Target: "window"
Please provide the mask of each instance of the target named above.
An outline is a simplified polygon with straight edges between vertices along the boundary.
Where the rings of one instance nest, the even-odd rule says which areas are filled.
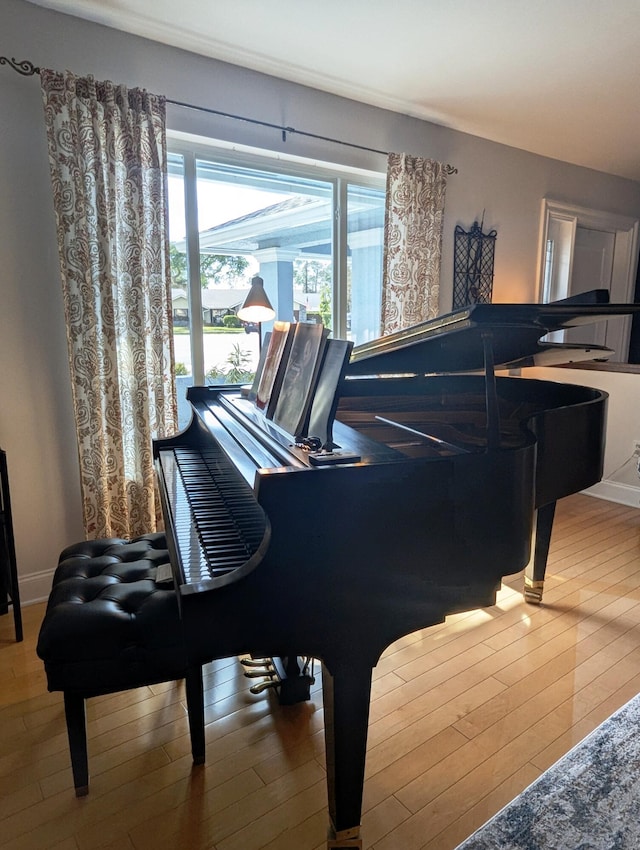
[[[335,337],[351,339],[357,344],[379,336],[384,215],[384,175],[345,172],[309,164],[272,161],[169,141],[169,207],[176,376],[182,427],[189,412],[183,402],[187,386],[200,383],[245,382],[251,380],[259,357],[260,336],[270,329],[267,323],[260,328],[240,322],[236,314],[248,292],[251,277],[259,273],[279,320],[322,322]]]

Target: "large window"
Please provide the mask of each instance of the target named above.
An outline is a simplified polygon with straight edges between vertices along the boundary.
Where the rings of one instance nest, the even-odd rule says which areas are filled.
[[[338,172],[324,167],[260,160],[223,151],[169,142],[169,168],[170,229],[176,371],[181,410],[187,385],[224,381],[249,382],[257,364],[260,336],[269,330],[269,324],[260,328],[240,322],[236,314],[246,297],[252,276],[260,274],[279,320],[321,322],[337,337],[351,339],[357,344],[379,336],[384,214],[384,175]]]

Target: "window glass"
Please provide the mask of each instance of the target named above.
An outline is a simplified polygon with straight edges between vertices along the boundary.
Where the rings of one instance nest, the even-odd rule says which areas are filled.
[[[356,344],[379,336],[384,189],[358,184],[340,175],[323,177],[257,167],[214,159],[185,149],[169,153],[169,189],[171,260],[175,358],[180,426],[187,424],[189,413],[185,398],[186,387],[194,383],[250,383],[258,361],[261,337],[270,327],[241,322],[237,317],[254,275],[259,274],[279,320],[321,322],[335,335],[353,339]],[[347,210],[343,220],[336,214],[344,188]]]
[[[183,428],[188,424],[190,413],[186,398],[187,387],[193,385],[188,280],[188,269],[185,254],[178,251],[175,244],[184,242],[186,231],[184,169],[184,158],[178,154],[168,154],[169,173],[168,186],[170,254],[171,266],[171,284],[176,391],[178,402],[178,427]]]
[[[323,296],[330,299],[332,287],[332,229],[333,185],[329,182],[207,161],[197,160],[199,239],[202,264],[211,267],[202,292],[203,300],[214,305],[217,312],[206,315],[206,326],[221,320],[232,326],[232,318],[243,303],[253,275],[259,274],[278,318],[284,321],[321,321],[320,302]],[[232,359],[242,356],[250,371],[255,370],[258,354],[257,328],[245,328],[244,340],[227,340]],[[205,346],[205,369],[207,377],[217,381],[225,377],[224,351],[217,345]]]
[[[382,263],[385,195],[382,189],[349,184],[347,191],[347,299],[346,327],[347,337],[358,345],[380,336],[382,277]]]

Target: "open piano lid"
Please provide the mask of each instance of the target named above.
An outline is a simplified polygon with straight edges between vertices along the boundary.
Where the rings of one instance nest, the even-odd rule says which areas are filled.
[[[541,342],[541,338],[550,333],[640,311],[640,304],[610,304],[608,290],[595,290],[572,298],[545,304],[479,304],[471,305],[392,334],[355,347],[346,374],[352,376],[441,373],[484,370],[484,339],[488,333],[491,337],[495,367],[558,364],[581,360],[607,359],[614,352],[604,346]]]

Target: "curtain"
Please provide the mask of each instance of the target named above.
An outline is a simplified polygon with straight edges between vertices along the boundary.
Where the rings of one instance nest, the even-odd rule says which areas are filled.
[[[55,210],[78,446],[85,530],[88,538],[117,536],[126,538],[156,530],[160,517],[152,458],[152,439],[174,433],[178,424],[173,379],[173,350],[169,268],[165,100],[146,91],[42,69],[41,81]]]
[[[446,170],[442,163],[401,153],[389,153],[388,158],[384,240],[381,333],[386,335],[439,315],[439,289],[442,231],[446,185]]]

